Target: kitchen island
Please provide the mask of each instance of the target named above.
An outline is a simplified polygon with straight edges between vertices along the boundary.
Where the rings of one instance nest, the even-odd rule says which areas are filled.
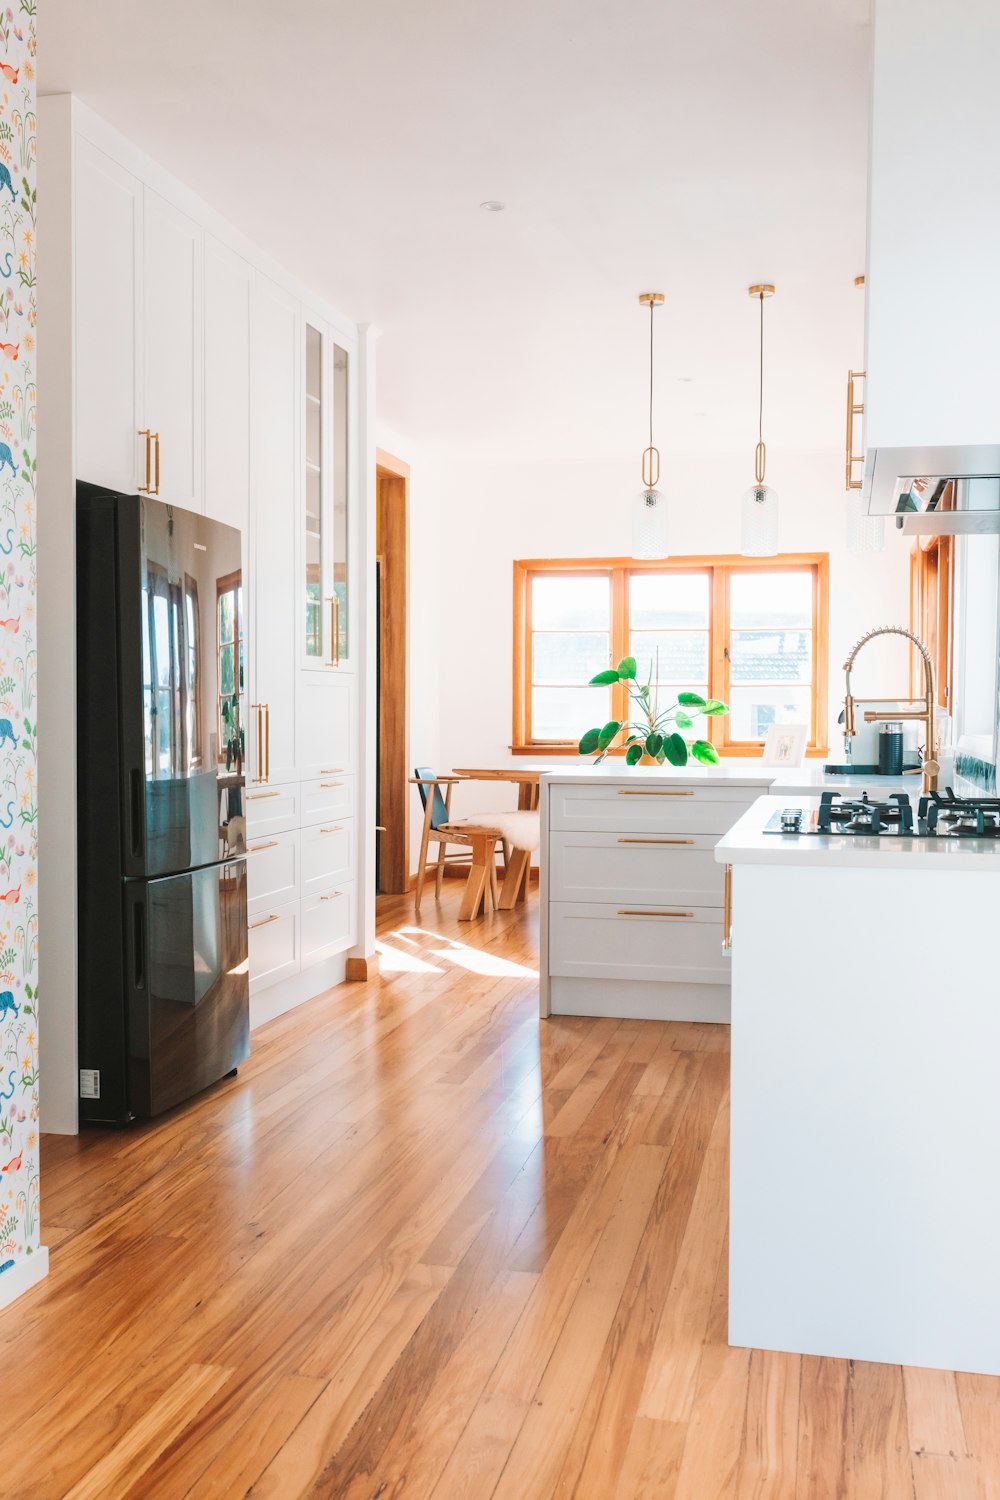
[[[762,797],[720,841],[714,858],[731,871],[732,1069],[729,1338],[733,1345],[1000,1374],[1000,1207],[994,1179],[1000,1144],[1000,1096],[995,1075],[1000,1048],[1000,1007],[991,940],[1000,904],[1000,839],[768,834],[763,830],[779,804]]]

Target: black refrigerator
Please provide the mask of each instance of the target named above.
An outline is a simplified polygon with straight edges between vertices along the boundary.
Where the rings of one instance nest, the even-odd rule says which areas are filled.
[[[148,496],[123,495],[81,481],[77,487],[78,1014],[81,1122],[124,1123],[161,1114],[231,1072],[250,1052],[243,754],[243,608],[241,532]]]

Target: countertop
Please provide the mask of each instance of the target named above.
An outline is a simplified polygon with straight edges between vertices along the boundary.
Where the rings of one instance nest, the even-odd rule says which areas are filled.
[[[820,761],[786,769],[764,766],[759,759],[727,758],[714,767],[690,763],[684,768],[641,766],[629,768],[619,758],[599,764],[574,762],[562,767],[548,763],[544,769],[545,779],[551,783],[599,784],[610,781],[647,782],[657,785],[725,785],[758,788],[780,797],[817,797],[821,791],[832,790],[858,797],[865,791],[883,797],[899,792],[911,795],[919,794],[922,779],[918,774],[901,777],[827,775]]]
[[[719,864],[792,865],[803,867],[852,868],[876,866],[880,869],[919,869],[928,873],[947,871],[989,871],[1000,874],[1000,839],[841,836],[837,835],[780,835],[763,833],[764,827],[777,808],[774,795],[760,797],[715,846],[715,859]],[[814,797],[799,803],[804,809],[817,808],[820,800]]]

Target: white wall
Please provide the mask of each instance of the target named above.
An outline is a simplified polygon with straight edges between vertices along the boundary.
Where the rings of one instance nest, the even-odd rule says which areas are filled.
[[[413,702],[441,691],[440,766],[505,763],[511,759],[512,561],[521,558],[629,555],[631,502],[636,491],[637,455],[617,461],[507,460],[487,457],[442,463],[440,506],[441,561],[446,587],[434,606],[442,626],[439,660],[414,655]],[[909,623],[909,543],[889,528],[882,554],[847,553],[842,449],[832,451],[769,457],[768,479],[778,491],[781,505],[780,545],[783,552],[830,551],[830,754],[839,760],[842,745],[836,723],[843,694],[842,661],[859,636],[875,625]],[[670,454],[663,485],[669,497],[672,554],[739,552],[739,513],[752,453]],[[907,692],[906,646],[876,641],[862,656],[854,681],[857,693]],[[455,810],[474,811],[470,798],[485,809],[510,803],[511,788],[465,788]]]
[[[418,763],[441,769],[441,680],[442,642],[454,617],[449,607],[449,589],[442,584],[441,466],[435,454],[384,423],[376,423],[377,448],[410,465],[410,741],[406,760],[410,774]],[[416,870],[423,817],[416,788],[410,788],[410,872]]]

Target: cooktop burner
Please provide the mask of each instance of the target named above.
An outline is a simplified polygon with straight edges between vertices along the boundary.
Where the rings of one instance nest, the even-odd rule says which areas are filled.
[[[911,802],[905,795],[897,793],[884,800],[870,800],[866,792],[858,799],[841,798],[840,793],[829,791],[822,793],[819,809],[809,810],[789,806],[772,815],[764,829],[768,834],[900,837],[957,837],[1000,838],[1000,798],[961,798],[949,789],[921,796],[915,820]]]
[[[949,788],[945,793],[933,792],[922,797],[919,806],[919,817],[922,831],[929,835],[940,836],[1000,838],[1000,799],[980,797],[960,798]]]

